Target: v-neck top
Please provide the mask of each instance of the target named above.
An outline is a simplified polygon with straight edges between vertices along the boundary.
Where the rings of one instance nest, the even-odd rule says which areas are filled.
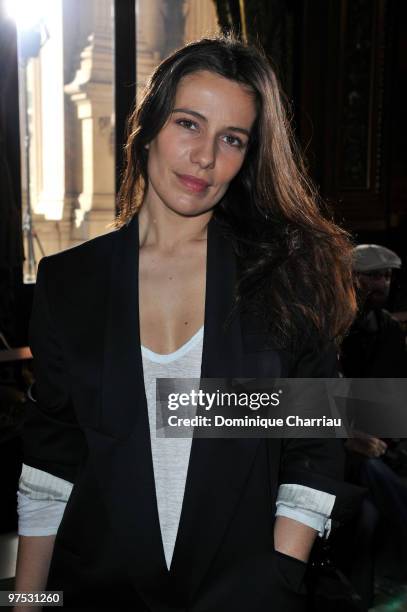
[[[158,354],[142,346],[142,356],[144,380],[148,411],[152,456],[157,503],[162,539],[167,567],[170,567],[176,539],[181,512],[188,469],[192,438],[171,438],[157,437],[156,420],[156,378],[178,378],[197,379],[198,388],[201,370],[203,339],[203,326],[193,337],[177,350],[169,354]]]
[[[202,353],[202,344],[203,338],[204,326],[200,326],[202,327],[185,343],[175,351],[168,354],[162,354],[154,352],[146,347],[141,345],[142,356],[148,360],[155,363],[159,363],[163,364],[172,362],[182,357],[199,343],[201,347],[201,355]]]

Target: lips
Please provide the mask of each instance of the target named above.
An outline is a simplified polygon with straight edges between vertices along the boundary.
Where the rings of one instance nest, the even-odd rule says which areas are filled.
[[[184,186],[188,188],[191,191],[196,192],[200,192],[205,190],[209,185],[209,183],[203,180],[190,175],[181,174],[177,174],[177,176]]]

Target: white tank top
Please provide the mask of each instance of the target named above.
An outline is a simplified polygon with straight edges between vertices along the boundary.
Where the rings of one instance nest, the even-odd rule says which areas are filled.
[[[200,378],[203,341],[203,326],[199,331],[186,343],[176,351],[165,355],[155,353],[145,347],[141,346],[144,377],[149,419],[152,454],[157,501],[161,532],[167,566],[169,568],[171,563],[180,517],[186,481],[192,438],[162,438],[156,436],[156,378]]]

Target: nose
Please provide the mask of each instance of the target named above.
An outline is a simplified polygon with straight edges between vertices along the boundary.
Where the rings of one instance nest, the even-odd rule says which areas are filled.
[[[387,278],[383,276],[382,275],[381,279],[377,279],[375,283],[376,287],[380,290],[385,290],[389,288],[390,284],[390,278]]]
[[[191,163],[198,164],[202,169],[211,168],[215,167],[216,157],[216,141],[208,136],[204,136],[195,143],[195,145],[191,151],[190,159],[191,158]]]
[[[378,287],[385,287],[390,285],[391,281],[391,275],[386,273],[381,273],[379,272],[373,279],[373,284]]]

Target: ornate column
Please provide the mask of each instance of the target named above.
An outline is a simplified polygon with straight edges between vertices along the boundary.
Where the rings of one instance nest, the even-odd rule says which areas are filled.
[[[205,34],[213,34],[218,31],[216,12],[213,2],[203,2],[199,0],[137,0],[136,6],[137,24],[137,95],[139,96],[148,78],[161,59],[178,47]]]
[[[106,226],[114,219],[115,208],[113,125],[113,33],[111,9],[112,5],[111,0],[93,0],[93,15],[94,31],[88,38],[88,44],[83,50],[80,56],[80,66],[72,82],[65,86],[65,91],[76,105],[78,118],[81,126],[82,154],[82,191],[78,199],[78,206],[74,211],[74,220],[73,237],[79,239],[88,239],[110,230]]]
[[[185,29],[184,38],[185,43],[189,42],[206,35],[215,35],[219,30],[219,26],[217,20],[215,2],[203,2],[200,0],[186,0],[184,3]]]
[[[137,47],[137,95],[138,99],[146,83],[148,78],[161,60],[162,55],[162,51],[165,35],[164,21],[165,17],[165,8],[163,0],[136,0],[136,23],[137,29],[136,33]]]
[[[34,192],[32,199],[32,207],[34,215],[34,224],[46,254],[50,254],[68,245],[61,236],[69,234],[70,212],[64,205],[65,200],[64,100],[63,69],[62,0],[56,0],[47,7],[46,22],[48,38],[43,44],[38,59],[30,60],[31,66],[30,88],[33,106],[33,114],[31,152],[31,170]]]

